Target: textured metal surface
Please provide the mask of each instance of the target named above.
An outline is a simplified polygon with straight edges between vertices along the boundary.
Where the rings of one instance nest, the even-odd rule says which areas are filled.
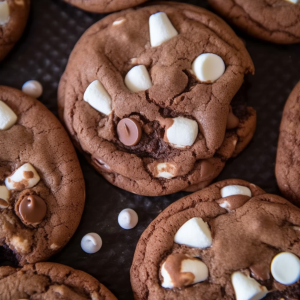
[[[121,190],[109,184],[87,164],[81,155],[79,156],[86,182],[87,194],[86,206],[80,226],[68,245],[57,255],[50,260],[88,272],[104,284],[120,299],[133,299],[130,286],[129,271],[135,247],[140,235],[151,221],[167,206],[188,193],[178,193],[170,196],[153,198],[137,196]],[[249,77],[250,87],[248,91],[248,103],[256,109],[258,114],[258,127],[253,141],[241,155],[229,162],[217,180],[228,178],[238,178],[251,181],[267,191],[273,193],[279,193],[275,180],[274,171],[278,132],[283,106],[292,89],[300,79],[300,45],[283,46],[266,43],[237,32],[245,41],[256,68],[256,75]],[[40,100],[57,116],[57,105],[56,98],[58,82],[67,62],[68,57],[75,43],[87,28],[104,16],[83,12],[59,0],[32,0],[32,6],[30,18],[25,34],[8,57],[0,65],[0,84],[20,88],[25,81],[32,79],[40,80],[44,87],[44,94]],[[103,247],[98,253],[91,255],[85,254],[80,247],[80,241],[83,235],[89,232],[96,232],[100,234],[103,240]],[[137,211],[140,220],[137,227],[132,230],[125,230],[120,228],[117,222],[118,213],[127,206]],[[184,1],[208,8],[206,1]]]

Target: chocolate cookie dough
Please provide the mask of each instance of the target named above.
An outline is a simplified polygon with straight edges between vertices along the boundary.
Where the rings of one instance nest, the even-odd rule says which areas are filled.
[[[138,5],[147,1],[148,0],[63,0],[84,10],[91,12],[100,13],[107,13],[116,11],[133,7]]]
[[[159,215],[148,227],[142,235],[137,245],[131,269],[131,282],[136,300],[144,299],[158,299],[239,300],[251,299],[280,300],[300,299],[300,249],[299,245],[300,237],[300,210],[289,202],[279,196],[268,194],[253,184],[240,180],[225,180],[212,185],[203,190],[188,196],[172,204]]]
[[[25,28],[27,21],[29,13],[30,7],[30,0],[6,0],[0,2],[0,61],[4,59],[4,58],[9,52],[20,38]]]
[[[74,233],[79,223],[83,210],[85,198],[85,187],[82,172],[73,146],[61,124],[47,108],[36,100],[15,89],[0,86],[0,262],[9,261],[13,264],[22,265],[45,260],[62,249]]]
[[[276,169],[275,171],[278,185],[283,195],[288,199],[298,206],[300,205],[300,188],[299,184],[300,180],[300,150],[299,146],[300,138],[300,109],[299,105],[300,91],[300,81],[292,92],[287,101],[284,109],[280,128],[280,132],[277,152],[276,165]]]
[[[230,22],[243,30],[252,36],[275,43],[282,44],[300,43],[300,0],[216,0],[207,0],[213,8]]]
[[[129,10],[110,15],[94,25],[85,33],[74,48],[59,87],[59,112],[77,148],[81,150],[92,165],[112,184],[134,193],[152,196],[169,194],[182,190],[195,191],[208,185],[222,170],[227,160],[242,151],[252,138],[256,124],[256,115],[254,110],[244,104],[231,107],[230,103],[242,85],[245,74],[254,72],[252,61],[242,42],[220,18],[201,8],[181,3],[164,2],[133,10]]]
[[[1,300],[55,300],[59,299],[70,300],[85,300],[89,299],[94,300],[116,300],[115,296],[104,286],[91,276],[84,272],[71,268],[67,266],[55,263],[37,263],[24,266],[22,269],[17,269],[10,267],[0,267],[0,294]]]

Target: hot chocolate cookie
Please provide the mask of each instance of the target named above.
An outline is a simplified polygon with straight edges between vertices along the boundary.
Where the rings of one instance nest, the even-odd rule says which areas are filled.
[[[268,41],[281,44],[285,44],[300,43],[300,0],[267,0],[263,1],[259,0],[207,0],[213,8],[230,22],[239,27],[250,35]]]
[[[162,212],[148,227],[141,237],[137,245],[131,269],[131,281],[135,299],[158,299],[239,300],[280,300],[300,299],[300,249],[299,245],[300,237],[300,210],[284,199],[275,195],[268,194],[253,184],[240,180],[226,180],[212,185],[203,190],[188,196],[174,203]]]
[[[78,226],[84,206],[85,194],[85,189],[83,177],[75,151],[63,127],[49,110],[36,100],[15,89],[1,86],[0,91],[0,261],[11,260],[15,263],[22,265],[44,260],[56,253],[68,242]]]
[[[276,167],[276,176],[278,185],[284,196],[298,206],[300,205],[300,189],[299,185],[300,177],[300,151],[299,147],[300,113],[299,101],[300,95],[300,81],[292,92],[287,101],[284,109],[280,128],[280,132],[277,152]]]
[[[254,73],[253,64],[242,42],[220,18],[203,9],[191,5],[170,2],[152,5],[134,10],[129,10],[110,15],[94,25],[84,34],[73,50],[59,88],[59,105],[61,118],[65,123],[75,144],[85,155],[90,163],[109,181],[119,187],[134,193],[153,196],[169,194],[182,190],[194,191],[207,185],[220,173],[228,159],[242,151],[251,139],[255,130],[256,120],[255,110],[245,105],[231,107],[230,103],[242,85],[245,73]]]
[[[20,38],[25,28],[27,21],[29,13],[30,7],[30,0],[6,0],[0,2],[0,61],[6,56]]]
[[[17,269],[10,267],[0,267],[0,292],[1,300],[26,300],[55,300],[59,299],[70,300],[85,300],[89,299],[94,300],[116,300],[115,296],[104,286],[91,276],[86,273],[69,267],[64,265],[53,263],[38,263],[24,266],[22,269]]]
[[[107,13],[129,8],[136,6],[147,1],[148,0],[95,0],[63,0],[84,10],[97,13]]]

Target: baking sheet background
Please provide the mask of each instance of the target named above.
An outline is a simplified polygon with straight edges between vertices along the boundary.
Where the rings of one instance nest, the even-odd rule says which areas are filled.
[[[80,226],[67,246],[50,261],[61,263],[86,272],[92,275],[105,285],[120,299],[133,299],[130,284],[129,272],[136,244],[141,234],[151,221],[167,206],[188,193],[181,192],[170,196],[158,197],[143,197],[132,194],[115,187],[107,182],[87,164],[83,157],[79,154],[80,160],[86,183],[86,205]],[[270,193],[279,193],[274,174],[276,152],[278,133],[282,112],[286,99],[293,88],[300,79],[300,45],[275,45],[252,38],[236,30],[237,34],[246,41],[246,46],[254,62],[256,69],[256,76],[249,76],[248,103],[256,109],[258,115],[257,130],[253,140],[243,153],[236,158],[229,161],[224,170],[217,179],[238,178],[247,180],[256,184]],[[40,80],[44,88],[44,93],[40,100],[57,116],[57,89],[59,80],[67,63],[68,57],[76,42],[86,29],[105,16],[84,12],[59,0],[32,0],[31,14],[26,30],[22,38],[11,53],[0,65],[0,84],[20,88],[25,81],[32,79]],[[82,236],[90,232],[98,232],[103,240],[103,247],[98,253],[91,255],[85,253],[81,250],[80,243]],[[121,210],[128,207],[136,210],[139,216],[139,222],[136,228],[129,230],[122,229],[117,222],[118,215]],[[184,1],[209,9],[208,4],[203,0]]]

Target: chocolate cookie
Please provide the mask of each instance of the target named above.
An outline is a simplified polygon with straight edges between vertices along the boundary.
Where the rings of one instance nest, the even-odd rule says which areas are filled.
[[[6,0],[0,2],[0,62],[6,56],[20,38],[25,28],[27,21],[29,13],[30,7],[30,0]]]
[[[284,44],[300,43],[300,0],[216,0],[208,0],[211,6],[219,13],[229,21],[249,34],[255,37],[275,43]]]
[[[36,100],[15,89],[1,86],[0,91],[0,261],[11,260],[16,264],[32,263],[45,260],[62,249],[74,233],[79,223],[83,210],[85,198],[85,187],[82,172],[74,149],[63,127],[50,111],[46,107]]]
[[[61,264],[53,263],[38,263],[24,266],[22,269],[17,269],[10,267],[0,267],[0,294],[1,300],[54,300],[58,299],[71,300],[85,300],[89,299],[94,300],[116,300],[115,296],[104,286],[93,277],[86,273]]]
[[[245,73],[254,73],[253,64],[242,42],[220,18],[201,8],[186,4],[167,2],[152,5],[134,10],[129,10],[110,15],[94,25],[85,33],[74,48],[59,87],[59,105],[61,118],[65,123],[75,144],[85,155],[90,163],[112,184],[134,193],[152,196],[169,194],[182,190],[194,191],[208,185],[222,170],[227,160],[241,152],[251,139],[255,130],[256,122],[255,111],[249,107],[237,105],[232,110],[230,103],[242,85]]]
[[[299,185],[300,179],[300,151],[299,147],[300,131],[300,109],[299,105],[300,91],[300,81],[292,92],[287,101],[284,109],[280,128],[280,132],[278,145],[275,171],[278,185],[283,195],[297,205],[300,206],[300,189]]]
[[[300,249],[299,245],[300,237],[300,210],[284,199],[275,195],[268,194],[253,184],[240,180],[226,180],[214,184],[203,190],[188,196],[172,204],[159,215],[148,227],[142,235],[137,245],[131,269],[131,282],[134,293],[135,299],[154,299],[243,300],[257,299],[276,300],[300,299]]]
[[[100,13],[107,13],[116,11],[133,7],[138,5],[147,1],[148,0],[63,0],[84,10],[91,12]]]

